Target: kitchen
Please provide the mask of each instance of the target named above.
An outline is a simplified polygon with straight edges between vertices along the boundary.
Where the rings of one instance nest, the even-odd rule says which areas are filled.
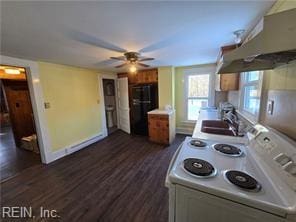
[[[266,222],[273,221],[296,222],[296,125],[295,118],[296,104],[295,51],[296,47],[295,36],[296,5],[294,0],[250,2],[246,1],[209,3],[203,2],[144,2],[40,3],[3,3],[3,47],[1,51],[1,65],[24,68],[27,76],[42,163],[17,172],[11,177],[1,181],[1,201],[3,207],[20,206],[32,206],[35,212],[41,207],[54,211],[63,221],[167,221],[173,222],[254,221]],[[1,207],[2,220],[10,220]],[[85,19],[77,18],[78,13],[85,12]],[[41,38],[31,38],[39,33]]]

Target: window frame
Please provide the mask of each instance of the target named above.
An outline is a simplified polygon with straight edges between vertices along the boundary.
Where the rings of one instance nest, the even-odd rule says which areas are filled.
[[[239,112],[248,119],[255,123],[258,122],[260,115],[262,100],[262,91],[263,75],[263,71],[250,71],[246,72],[241,72],[240,75],[240,83],[239,102]],[[255,86],[258,90],[259,105],[258,110],[255,111],[255,113],[250,112],[250,110],[246,109],[245,106],[245,87]],[[259,74],[259,80],[247,81],[247,74],[251,72],[258,72]]]
[[[184,93],[184,105],[185,111],[183,115],[185,122],[195,122],[198,120],[189,120],[188,117],[188,100],[191,99],[208,99],[208,107],[210,107],[214,105],[214,93],[215,95],[214,79],[215,67],[209,66],[205,67],[198,68],[188,69],[184,71],[185,82]],[[196,76],[199,75],[209,75],[209,88],[208,97],[188,97],[189,83],[189,77],[192,76]]]

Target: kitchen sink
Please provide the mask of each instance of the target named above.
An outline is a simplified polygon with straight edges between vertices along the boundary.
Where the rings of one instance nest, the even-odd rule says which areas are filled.
[[[218,128],[229,129],[229,124],[227,122],[220,120],[203,120],[202,123],[202,127],[213,127]]]
[[[235,134],[227,122],[219,120],[203,120],[202,123],[201,127],[201,131],[205,133],[216,134],[220,135],[235,136]]]

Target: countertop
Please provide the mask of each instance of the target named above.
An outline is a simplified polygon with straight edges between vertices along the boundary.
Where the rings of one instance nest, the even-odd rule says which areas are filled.
[[[176,111],[174,110],[168,110],[154,109],[156,110],[149,111],[148,114],[161,115],[171,115]]]
[[[218,113],[217,109],[210,109],[208,110],[201,110],[197,121],[194,129],[192,137],[195,138],[204,139],[213,140],[221,142],[237,143],[241,143],[245,144],[249,141],[248,140],[247,136],[242,137],[228,136],[213,134],[212,134],[201,132],[201,127],[203,119],[204,120],[220,120],[218,117]]]

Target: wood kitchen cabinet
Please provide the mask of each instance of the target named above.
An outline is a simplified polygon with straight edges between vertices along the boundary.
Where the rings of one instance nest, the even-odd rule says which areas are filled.
[[[152,69],[148,70],[143,70],[139,71],[136,73],[119,73],[118,76],[119,78],[124,77],[128,77],[129,84],[140,84],[153,83],[157,83],[158,81],[158,73],[157,69]]]
[[[156,143],[168,145],[172,143],[175,137],[175,119],[174,112],[169,113],[165,114],[159,114],[156,112],[152,111],[148,113],[148,120],[149,136],[149,140]],[[164,112],[166,111],[162,111],[160,112]]]
[[[216,91],[224,91],[239,90],[239,82],[240,74],[238,73],[229,73],[225,74],[216,74]],[[219,59],[226,53],[235,49],[236,49],[237,46],[235,45],[231,45],[227,46],[221,47],[221,49],[218,60]]]

